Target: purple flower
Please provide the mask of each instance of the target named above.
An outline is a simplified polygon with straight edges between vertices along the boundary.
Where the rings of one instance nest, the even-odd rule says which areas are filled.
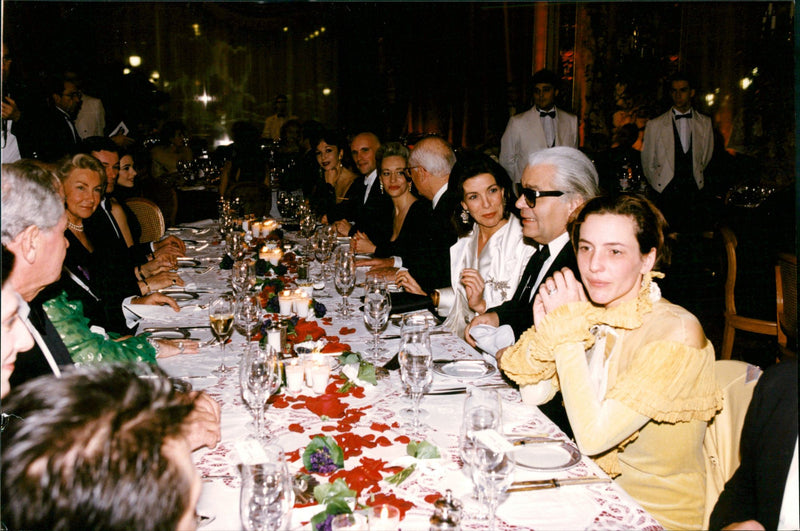
[[[324,317],[327,311],[326,306],[320,302],[316,301],[318,300],[313,300],[313,307],[314,313],[316,317],[320,318]]]
[[[328,448],[323,447],[313,452],[310,457],[311,468],[310,472],[314,472],[322,474],[326,474],[333,473],[340,468],[333,462]]]
[[[335,515],[329,514],[324,521],[317,525],[317,531],[332,531],[332,521]]]

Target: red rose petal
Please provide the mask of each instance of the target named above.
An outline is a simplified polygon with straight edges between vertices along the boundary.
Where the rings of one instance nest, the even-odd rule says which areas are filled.
[[[306,430],[298,423],[293,423],[288,426],[289,431],[290,431],[298,433],[302,433]]]

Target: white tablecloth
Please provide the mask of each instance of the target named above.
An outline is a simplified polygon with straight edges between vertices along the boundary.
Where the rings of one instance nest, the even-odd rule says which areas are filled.
[[[330,395],[346,406],[345,418],[325,420],[305,407],[305,400],[287,401],[280,395],[266,413],[266,429],[290,457],[289,469],[295,472],[303,465],[299,457],[312,436],[323,435],[349,438],[358,451],[344,462],[349,472],[363,465],[362,458],[372,468],[388,466],[406,453],[407,430],[397,412],[410,404],[395,372],[375,386],[367,386],[362,397]],[[203,529],[240,530],[238,458],[234,444],[252,432],[248,424],[252,418],[242,399],[236,370],[218,379],[210,373],[219,362],[220,346],[202,347],[200,354],[160,360],[160,365],[171,375],[188,379],[196,389],[203,389],[222,404],[222,442],[212,450],[198,450],[193,457],[205,480],[197,512],[216,518]],[[510,494],[498,509],[498,529],[660,529],[660,525],[614,482]],[[421,407],[428,411],[426,439],[438,447],[443,458],[432,462],[421,462],[414,473],[398,487],[381,481],[376,488],[395,505],[408,502],[410,507],[400,525],[403,530],[427,529],[434,501],[449,488],[465,505],[462,529],[484,529],[487,522],[477,519],[469,502],[472,482],[462,473],[458,453],[458,434],[464,395],[424,396]],[[180,271],[188,286],[219,292],[227,290],[229,273],[217,267],[224,248],[212,232],[199,235],[189,228],[177,234],[181,237],[194,240],[186,254],[199,259],[202,265],[214,265],[213,270],[187,269]],[[522,405],[518,392],[509,387],[502,389],[504,430],[508,434],[526,434],[565,438],[562,432],[535,408]],[[204,292],[197,301],[183,307],[180,313],[154,311],[143,321],[143,326],[207,325],[207,313],[195,304],[205,304],[215,295]],[[331,325],[323,325],[329,335],[336,335],[356,351],[365,349],[371,339],[358,312],[350,319],[334,318]],[[480,359],[480,355],[459,338],[449,335],[431,335],[435,359]],[[514,480],[562,478],[605,474],[585,455],[579,464],[564,472],[546,473],[518,468]],[[318,506],[294,509],[291,526],[299,528],[323,507]],[[227,364],[236,363],[246,340],[236,333],[227,347]],[[328,307],[330,317],[340,299],[330,287],[314,295]],[[433,386],[452,386],[460,381],[437,375]],[[192,336],[204,340],[211,339],[210,329],[192,330]],[[383,343],[392,352],[396,350],[399,340],[388,340]],[[370,494],[363,491],[359,503],[370,504]],[[500,382],[498,374],[475,383]],[[340,334],[342,327],[356,328],[353,334]],[[357,306],[358,289],[350,300]],[[399,332],[391,325],[385,334]],[[201,252],[192,249],[209,243]],[[388,361],[390,354],[378,361]]]

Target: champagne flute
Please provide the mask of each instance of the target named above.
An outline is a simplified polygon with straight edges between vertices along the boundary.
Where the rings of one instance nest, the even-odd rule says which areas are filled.
[[[421,427],[419,403],[425,388],[429,386],[432,380],[432,354],[428,330],[428,320],[424,314],[412,314],[404,318],[401,333],[401,342],[398,354],[400,365],[401,379],[409,391],[412,402],[412,408],[400,411],[403,416],[411,418],[411,427],[412,435],[416,438],[420,436]]]
[[[367,329],[371,331],[373,335],[374,341],[373,348],[366,350],[376,358],[388,352],[380,347],[380,334],[385,328],[388,322],[388,317],[391,307],[391,301],[390,296],[385,284],[381,282],[369,281],[365,290],[364,305],[364,319]]]
[[[255,292],[256,286],[258,282],[258,276],[256,272],[256,262],[248,259],[247,264],[248,273],[247,271],[247,287],[250,292]]]
[[[351,314],[348,301],[348,297],[352,292],[355,284],[356,270],[354,256],[350,249],[342,246],[339,250],[336,258],[334,276],[334,282],[336,290],[343,298],[339,312],[342,317],[349,317]]]
[[[225,365],[225,348],[226,342],[232,334],[234,317],[234,304],[233,299],[229,296],[223,295],[213,300],[209,306],[209,319],[212,332],[221,345],[221,361],[219,366],[212,372],[218,375],[224,374],[232,370],[232,367]]]

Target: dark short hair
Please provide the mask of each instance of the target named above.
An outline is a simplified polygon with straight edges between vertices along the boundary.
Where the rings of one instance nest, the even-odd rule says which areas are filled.
[[[552,70],[543,69],[538,71],[532,76],[531,81],[531,88],[535,87],[536,84],[544,83],[552,85],[555,89],[559,89],[559,83],[560,81],[558,77]]]
[[[13,268],[15,258],[14,254],[4,245],[2,247],[2,260],[0,270],[2,277],[2,285],[4,286]]]
[[[15,415],[3,433],[2,472],[2,522],[11,529],[153,529],[174,530],[191,503],[191,480],[164,452],[164,441],[180,436],[182,424],[194,406],[188,396],[177,394],[168,378],[159,369],[109,364],[89,366],[64,373],[61,378],[47,377],[33,380],[13,390],[4,401],[4,410]]]
[[[670,261],[670,252],[667,240],[668,225],[666,219],[658,208],[649,200],[639,194],[619,194],[615,196],[598,196],[589,200],[574,214],[568,226],[572,244],[576,251],[580,237],[580,228],[588,216],[594,214],[612,214],[631,217],[636,224],[637,229],[636,236],[641,254],[648,254],[652,249],[656,249],[656,258],[654,268],[668,265]]]
[[[668,80],[668,84],[671,88],[671,84],[676,81],[686,81],[691,89],[695,87],[694,79],[688,72],[684,71],[677,71],[670,76]]]
[[[459,154],[456,162],[451,171],[448,183],[448,193],[452,193],[459,201],[463,201],[464,195],[464,181],[481,174],[489,174],[493,176],[496,182],[503,190],[503,194],[505,209],[504,217],[508,217],[509,213],[516,210],[513,205],[515,200],[510,177],[503,167],[486,154],[475,151],[464,151]],[[461,223],[460,218],[463,209],[459,206],[452,213],[451,218],[459,237],[464,236],[472,230],[472,225]]]
[[[319,143],[323,141],[327,144],[335,146],[344,153],[349,153],[349,147],[345,136],[336,130],[330,129],[326,129],[319,132],[316,137],[312,137],[312,143],[311,148],[315,150]]]
[[[119,154],[119,146],[113,141],[110,138],[102,136],[93,136],[85,139],[80,143],[78,151],[80,153],[90,154],[93,152],[107,151]]]

